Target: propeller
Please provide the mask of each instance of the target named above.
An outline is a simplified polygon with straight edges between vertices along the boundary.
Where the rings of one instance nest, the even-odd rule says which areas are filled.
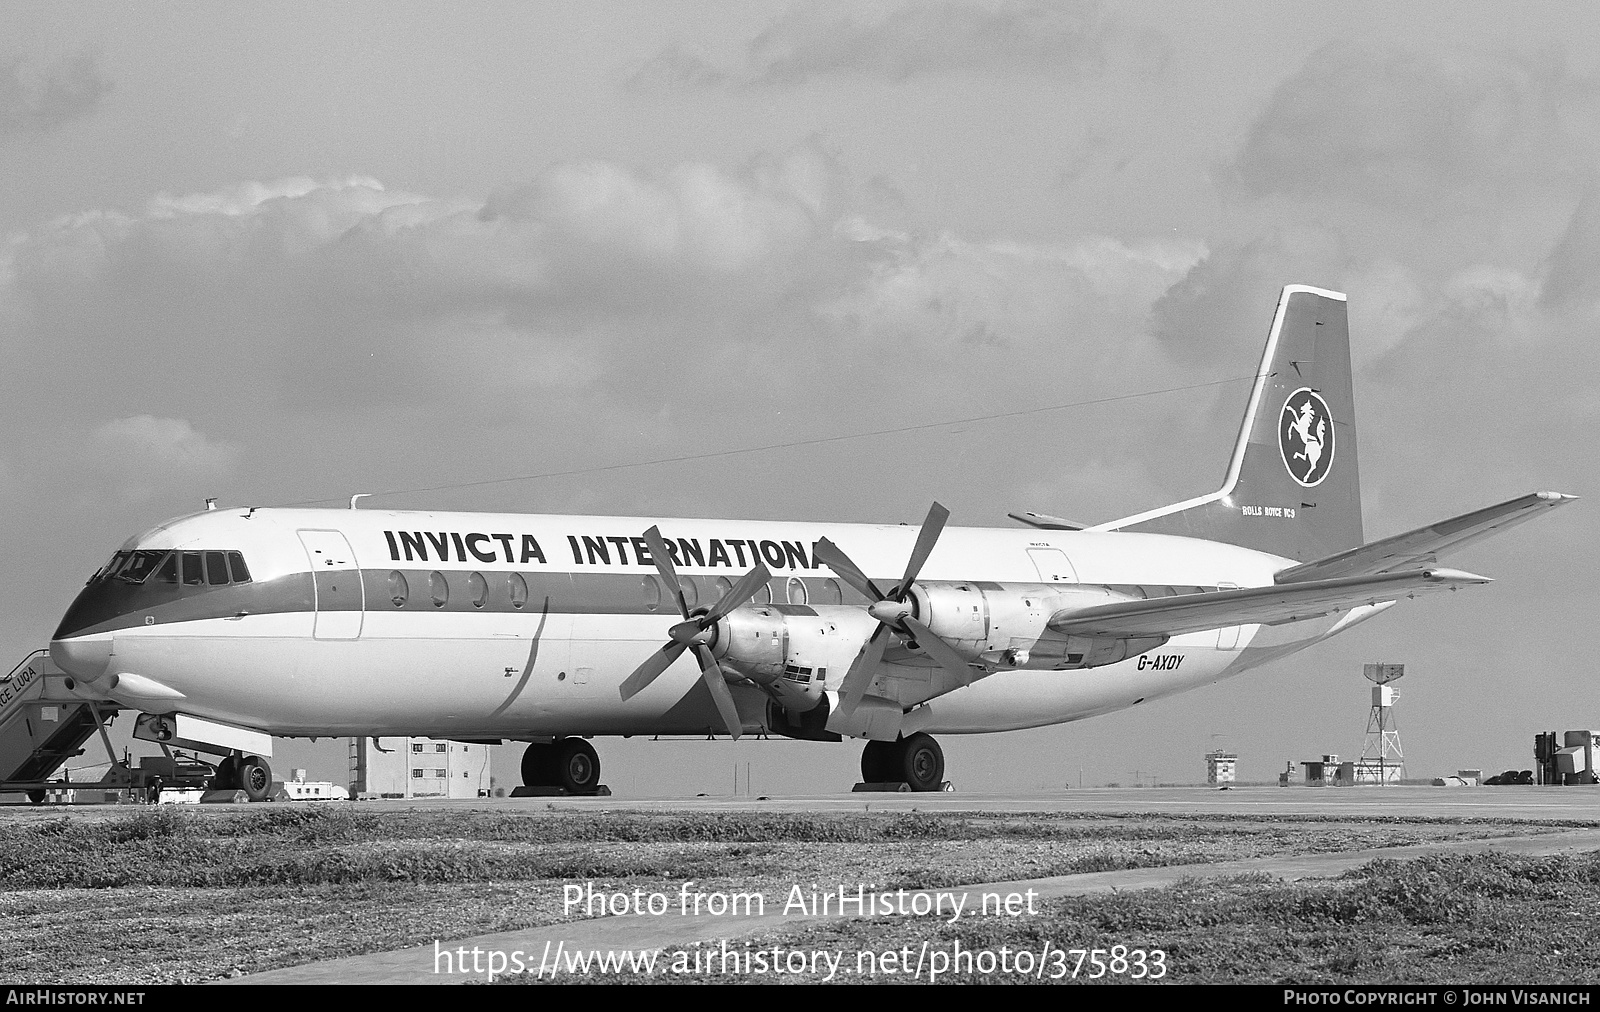
[[[648,658],[620,685],[622,700],[628,700],[650,684],[686,650],[693,650],[701,669],[702,679],[710,692],[728,732],[736,740],[741,736],[742,726],[734,699],[711,647],[718,621],[749,600],[770,578],[770,571],[759,562],[710,608],[690,611],[669,552],[657,526],[653,526],[643,535],[659,574],[671,592],[684,621],[674,624],[668,631],[669,640]]]
[[[855,710],[880,663],[891,631],[898,632],[907,637],[965,685],[970,683],[972,676],[964,658],[929,628],[912,617],[913,605],[910,599],[912,585],[936,543],[949,516],[949,511],[935,501],[922,526],[900,582],[887,593],[879,589],[848,556],[827,538],[820,539],[815,548],[815,556],[852,587],[870,599],[867,612],[879,622],[840,685],[841,711],[848,714]]]

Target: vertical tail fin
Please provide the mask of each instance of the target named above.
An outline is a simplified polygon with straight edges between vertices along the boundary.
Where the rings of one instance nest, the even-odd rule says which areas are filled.
[[[1292,284],[1283,289],[1223,486],[1215,493],[1090,528],[1179,535],[1225,542],[1302,561],[1320,558],[1364,544],[1345,294]]]

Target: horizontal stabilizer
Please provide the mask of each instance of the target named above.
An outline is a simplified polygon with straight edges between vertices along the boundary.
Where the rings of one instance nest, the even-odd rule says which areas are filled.
[[[1062,518],[1030,511],[1019,513],[1007,513],[1008,517],[1035,528],[1050,530],[1063,530],[1074,531],[1087,529],[1088,524],[1067,520]]]
[[[1430,566],[1442,554],[1508,529],[1542,514],[1548,510],[1575,500],[1576,496],[1542,490],[1408,532],[1285,569],[1276,574],[1275,580],[1280,585],[1386,573]]]
[[[1169,636],[1237,625],[1285,623],[1318,617],[1433,590],[1454,589],[1491,582],[1489,578],[1455,570],[1437,568],[1396,573],[1205,593],[1117,603],[1061,612],[1051,618],[1050,627],[1063,634],[1118,638]]]

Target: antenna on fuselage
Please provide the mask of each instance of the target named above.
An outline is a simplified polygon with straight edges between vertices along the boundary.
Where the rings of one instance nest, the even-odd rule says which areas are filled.
[[[215,511],[217,507],[218,497],[207,497],[205,500],[205,507],[206,511]]]
[[[360,498],[369,497],[374,494],[368,493],[361,493],[350,496],[349,509],[353,510],[357,509],[357,502]]]

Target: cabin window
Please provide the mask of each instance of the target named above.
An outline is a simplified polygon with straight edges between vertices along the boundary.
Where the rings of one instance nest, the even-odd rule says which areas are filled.
[[[197,586],[203,584],[204,580],[202,568],[202,555],[198,552],[182,552],[181,556],[182,562],[182,583],[187,586]]]
[[[837,605],[842,604],[843,598],[842,586],[836,580],[829,578],[817,582],[815,586],[816,591],[814,596],[816,604],[829,605]]]
[[[398,571],[392,571],[388,578],[388,588],[393,606],[397,608],[404,607],[408,600],[409,594],[409,586],[404,574]]]
[[[773,594],[770,582],[761,585],[752,598],[752,601],[757,604],[771,604],[773,601]]]
[[[431,598],[435,607],[442,608],[448,603],[449,597],[448,583],[442,573],[435,571],[429,574],[429,589]]]
[[[717,577],[713,582],[713,588],[718,600],[726,596],[732,589],[732,583],[727,577]]]
[[[645,606],[650,611],[656,611],[661,602],[662,590],[661,585],[656,577],[647,575],[641,579],[641,591]]]
[[[521,609],[526,605],[529,593],[526,581],[520,574],[512,573],[507,576],[507,584],[508,596],[511,604],[514,608]]]
[[[803,581],[797,577],[790,577],[786,582],[785,591],[787,603],[794,605],[805,605],[808,601],[807,589]]]
[[[678,578],[681,591],[683,595],[686,607],[692,609],[699,604],[699,591],[698,586],[694,578],[679,574]]]
[[[226,553],[232,582],[237,583],[251,582],[251,576],[241,552],[234,551]]]
[[[468,591],[471,602],[475,608],[483,608],[488,602],[488,588],[487,583],[481,573],[474,572],[469,575],[467,583]]]

